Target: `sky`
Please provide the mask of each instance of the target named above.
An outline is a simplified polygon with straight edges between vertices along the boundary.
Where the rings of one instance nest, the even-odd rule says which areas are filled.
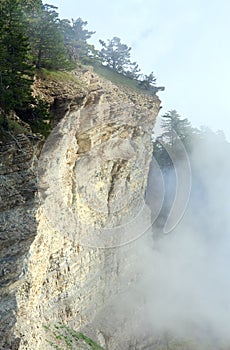
[[[162,102],[161,115],[174,108],[183,117],[188,118],[195,127],[208,126],[214,131],[223,130],[228,140],[230,141],[230,98],[229,94],[230,70],[230,22],[229,18],[230,10],[230,0],[118,0],[114,1],[100,0],[77,1],[73,0],[50,0],[50,4],[57,6],[61,18],[76,19],[80,17],[88,22],[87,29],[96,31],[92,41],[99,49],[98,39],[108,40],[115,36],[120,37],[122,42],[132,47],[131,55],[133,61],[137,61],[143,73],[148,74],[153,71],[157,78],[158,86],[165,86],[165,91],[158,94]]]

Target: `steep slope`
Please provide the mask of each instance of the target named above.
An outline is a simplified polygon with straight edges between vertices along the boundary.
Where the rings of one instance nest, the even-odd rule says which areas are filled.
[[[17,306],[15,292],[22,280],[25,272],[26,257],[30,246],[36,235],[35,205],[34,198],[34,194],[36,190],[36,180],[34,171],[37,165],[37,158],[41,144],[41,137],[34,135],[28,130],[26,133],[13,136],[9,136],[9,141],[0,144],[0,237],[0,322],[1,326],[0,347],[2,349],[4,343],[12,342],[12,336],[11,331],[15,323]],[[7,344],[6,349],[9,348]]]
[[[1,168],[4,179],[2,187],[4,204],[1,215],[3,225],[7,221],[9,226],[3,228],[1,262],[9,264],[2,271],[13,271],[8,274],[3,272],[0,281],[2,288],[1,308],[4,315],[1,317],[2,329],[6,331],[1,337],[1,348],[26,350],[49,349],[43,324],[59,322],[67,323],[76,329],[90,324],[102,308],[109,304],[112,297],[119,295],[126,286],[138,279],[138,271],[132,271],[132,259],[136,259],[133,249],[137,238],[147,230],[150,224],[150,213],[144,202],[145,191],[152,151],[151,133],[160,107],[160,100],[155,96],[145,95],[114,84],[99,77],[91,70],[82,69],[72,73],[80,84],[37,80],[34,89],[51,103],[56,125],[44,146],[38,163],[32,162],[37,151],[37,146],[30,152],[23,146],[23,156],[14,159],[10,154],[17,148],[17,144],[4,146],[6,150],[1,155],[3,161]],[[28,194],[25,200],[11,200],[15,192],[20,193],[20,189]],[[26,178],[30,173],[33,185],[38,173],[38,194],[34,197],[34,188]],[[17,247],[17,252],[12,251],[12,233],[17,232],[13,242]],[[34,136],[28,137],[31,150]],[[116,348],[116,341],[110,343],[110,349]],[[7,154],[12,160],[5,167]],[[101,334],[102,329],[94,329],[94,334]],[[22,176],[25,181],[18,181]],[[12,183],[12,172],[15,179]]]

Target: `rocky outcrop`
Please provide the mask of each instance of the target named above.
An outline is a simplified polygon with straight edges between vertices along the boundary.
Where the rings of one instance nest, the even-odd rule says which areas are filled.
[[[36,181],[35,170],[37,167],[37,156],[41,147],[42,138],[29,132],[25,134],[9,135],[9,141],[0,146],[0,227],[0,312],[1,328],[0,347],[8,349],[9,347],[13,349],[18,347],[18,340],[13,340],[12,332],[16,321],[17,304],[16,299],[16,292],[26,273],[26,262],[29,250],[37,232],[37,224],[35,218],[35,203]]]
[[[103,308],[138,278],[138,271],[132,271],[132,260],[137,258],[134,253],[137,239],[150,227],[150,213],[144,202],[144,197],[152,151],[151,135],[155,120],[159,110],[160,100],[155,96],[145,95],[114,84],[99,77],[91,70],[78,70],[72,74],[81,84],[75,92],[74,86],[65,89],[63,100],[57,88],[50,94],[51,84],[47,90],[46,82],[37,81],[35,89],[52,103],[53,113],[57,114],[56,125],[44,146],[38,163],[34,160],[38,150],[38,142],[34,136],[22,135],[25,139],[21,152],[17,147],[18,139],[13,146],[7,145],[1,155],[2,195],[1,221],[3,226],[3,233],[1,237],[1,260],[4,265],[1,269],[2,307],[1,328],[6,331],[1,338],[6,347],[24,350],[48,349],[47,336],[44,325],[57,322],[65,323],[77,329],[92,325],[92,332],[95,337],[110,349],[117,349],[116,341],[108,341],[109,336],[96,326],[95,320]],[[35,196],[35,167],[38,175],[37,191]]]

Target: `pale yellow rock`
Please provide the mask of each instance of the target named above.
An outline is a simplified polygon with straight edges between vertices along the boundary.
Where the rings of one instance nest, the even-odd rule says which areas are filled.
[[[118,86],[97,76],[92,70],[83,72],[79,70],[73,73],[83,82],[84,89],[76,91],[76,97],[70,88],[64,87],[65,93],[70,99],[67,111],[47,141],[39,160],[39,206],[36,217],[37,221],[36,233],[26,252],[25,273],[18,287],[14,290],[15,312],[14,338],[20,340],[17,348],[21,350],[32,350],[49,349],[46,332],[43,326],[50,323],[61,322],[69,325],[76,329],[91,323],[98,312],[125,288],[137,279],[136,272],[132,270],[132,254],[136,239],[142,235],[142,229],[150,226],[150,212],[143,203],[152,151],[152,132],[161,102],[157,97],[143,94]],[[46,94],[41,82],[36,82],[36,89],[42,91],[43,97],[52,102],[52,98]],[[95,330],[100,336],[100,343],[106,342],[101,331]],[[76,104],[77,94],[84,96],[79,105]],[[116,349],[115,345],[111,345],[110,349]]]

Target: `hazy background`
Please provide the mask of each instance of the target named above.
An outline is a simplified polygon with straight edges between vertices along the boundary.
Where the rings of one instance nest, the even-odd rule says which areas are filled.
[[[154,253],[147,263],[153,266],[145,269],[149,277],[146,281],[144,290],[149,300],[148,311],[154,329],[167,330],[179,335],[204,339],[215,347],[213,343],[230,342],[230,239],[229,235],[230,229],[230,220],[229,215],[230,209],[229,198],[230,194],[229,179],[230,166],[228,161],[230,145],[215,137],[210,133],[201,141],[195,144],[191,159],[193,182],[189,204],[184,216],[178,226],[168,235],[161,234],[154,242]]]
[[[230,69],[229,65],[230,59],[230,48],[229,44],[230,26],[229,16],[230,10],[230,0],[195,0],[191,1],[177,0],[119,0],[115,1],[99,0],[78,1],[74,0],[50,0],[50,3],[58,7],[61,18],[81,18],[88,21],[88,29],[97,31],[92,40],[96,45],[99,39],[107,39],[117,35],[125,43],[132,47],[132,59],[137,61],[145,73],[154,72],[158,79],[158,84],[166,87],[165,92],[159,94],[162,100],[163,112],[174,109],[180,114],[190,119],[195,126],[206,125],[215,130],[222,129],[230,140],[230,125],[229,121],[230,111],[229,93]]]
[[[193,184],[190,203],[183,219],[173,232],[166,236],[159,232],[149,245],[149,239],[139,242],[136,262],[133,266],[133,271],[140,271],[142,280],[138,288],[124,296],[123,303],[121,296],[115,306],[118,318],[128,319],[131,311],[142,300],[140,310],[135,311],[138,329],[140,322],[160,332],[169,331],[181,336],[206,338],[215,347],[215,341],[225,341],[230,344],[230,243],[229,232],[230,228],[229,179],[230,168],[229,161],[229,145],[218,144],[212,137],[201,145],[197,145],[192,156]],[[159,94],[162,100],[163,113],[174,108],[183,116],[188,118],[195,126],[206,125],[215,130],[222,129],[230,141],[230,107],[228,90],[230,78],[230,49],[229,45],[230,23],[229,19],[230,9],[230,0],[195,0],[191,1],[177,0],[119,0],[112,2],[105,0],[78,2],[74,0],[54,1],[49,2],[59,7],[59,13],[62,18],[81,18],[88,21],[88,30],[97,30],[92,43],[118,35],[124,43],[132,46],[132,59],[137,61],[145,73],[149,73],[153,70],[158,79],[158,85],[166,86],[166,91]],[[108,312],[108,319],[102,316],[102,328],[115,321],[110,315],[115,313]],[[135,324],[130,327],[131,333],[135,328]]]
[[[230,195],[229,178],[230,166],[228,160],[230,145],[210,132],[203,140],[196,142],[191,158],[193,181],[190,200],[185,214],[177,227],[168,234],[164,234],[163,227],[153,225],[153,231],[145,233],[138,241],[133,243],[129,252],[129,276],[121,273],[117,283],[124,292],[119,295],[97,315],[93,323],[93,328],[100,329],[108,336],[118,342],[117,350],[124,349],[142,349],[221,350],[229,350],[230,338],[230,221],[229,213],[230,209],[229,199]],[[151,185],[157,187],[157,180],[154,172],[158,170],[153,168],[151,173],[152,178]],[[168,187],[165,194],[170,196],[170,191],[175,192],[175,188]],[[130,284],[126,281],[133,276],[137,283]],[[178,346],[167,345],[167,341],[172,342],[178,340]],[[125,337],[129,340],[128,345],[122,347]],[[121,255],[125,246],[120,249]],[[131,339],[134,343],[132,348]],[[138,347],[135,342],[137,338]],[[124,334],[124,324],[126,325]]]

